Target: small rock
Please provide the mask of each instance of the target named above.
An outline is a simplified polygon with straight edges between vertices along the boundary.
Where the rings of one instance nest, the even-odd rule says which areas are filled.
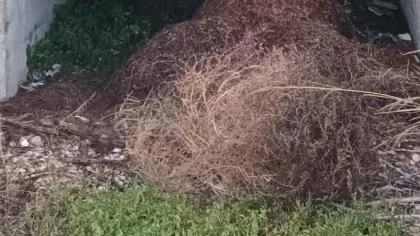
[[[119,176],[119,178],[121,181],[125,181],[127,179],[124,175],[120,175],[122,176]]]
[[[113,153],[115,154],[111,154],[110,156],[111,160],[114,160],[118,158],[119,154]]]
[[[20,168],[16,171],[19,173],[23,175],[24,174],[27,172],[26,169]]]
[[[116,160],[121,161],[125,160],[127,158],[123,155],[119,155],[121,156],[118,156],[118,158],[116,158]]]
[[[95,156],[96,155],[96,151],[92,149],[89,149],[88,152],[88,156]]]
[[[12,160],[13,163],[17,163],[19,160],[19,158],[18,157],[14,157]]]
[[[114,178],[114,182],[119,186],[117,187],[124,187],[124,185],[123,180],[122,182],[119,178],[119,176],[118,176]]]
[[[12,148],[17,146],[16,142],[13,141],[9,143],[9,146],[12,147]]]
[[[99,186],[97,189],[100,191],[104,191],[107,189],[103,186]]]
[[[87,166],[86,168],[86,172],[87,171],[91,173],[95,173],[95,171],[91,166]]]
[[[53,126],[54,124],[55,123],[51,120],[47,118],[42,118],[40,121],[42,125],[47,126]]]
[[[122,149],[118,148],[114,148],[112,152],[115,153],[121,153],[122,151]]]
[[[12,182],[16,182],[20,180],[18,176],[13,175],[10,179]]]
[[[72,174],[79,174],[79,170],[75,168],[71,168],[67,170],[69,171],[68,172]]]
[[[47,169],[47,166],[43,164],[44,165],[40,165],[38,168],[39,171],[43,171]]]
[[[30,138],[29,142],[34,146],[38,147],[42,147],[44,144],[42,138],[39,136],[35,136],[31,138]]]
[[[420,155],[416,153],[412,155],[412,158],[415,163],[419,163],[420,161]]]
[[[24,137],[21,137],[19,141],[20,146],[23,147],[29,147],[30,145],[29,141]]]

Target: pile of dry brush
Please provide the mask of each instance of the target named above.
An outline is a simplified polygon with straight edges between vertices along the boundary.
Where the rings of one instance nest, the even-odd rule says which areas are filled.
[[[122,101],[127,93],[132,94],[124,103],[117,117],[117,127],[127,138],[127,146],[133,159],[133,167],[146,179],[170,190],[215,192],[228,195],[246,192],[260,192],[271,196],[346,199],[353,197],[372,195],[375,186],[382,184],[378,174],[381,170],[374,148],[398,131],[391,128],[396,121],[405,121],[406,117],[387,112],[377,113],[390,102],[396,107],[416,105],[413,99],[410,104],[400,98],[414,97],[419,95],[417,70],[406,66],[407,59],[401,56],[397,49],[385,49],[370,45],[363,45],[342,35],[345,21],[335,0],[312,1],[308,0],[208,0],[193,20],[166,28],[128,60],[105,92],[117,103]]]

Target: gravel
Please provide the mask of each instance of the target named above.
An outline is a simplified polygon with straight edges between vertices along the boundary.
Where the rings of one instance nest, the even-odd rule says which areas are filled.
[[[98,154],[94,149],[89,149],[86,156],[81,155],[79,148],[81,142],[79,138],[75,136],[64,139],[55,139],[49,140],[45,137],[33,134],[23,136],[17,141],[11,141],[3,147],[3,158],[0,157],[0,173],[0,191],[5,191],[9,193],[0,195],[0,206],[6,202],[12,202],[7,204],[10,209],[14,209],[7,215],[12,218],[19,216],[23,218],[27,203],[31,201],[36,194],[49,188],[59,185],[81,186],[86,183],[95,183],[96,186],[101,186],[104,190],[108,185],[113,185],[119,188],[126,186],[131,180],[127,168],[116,165],[101,163],[86,165],[73,164],[71,160],[79,158],[102,160],[125,160],[127,155],[126,151],[121,149],[116,148],[108,154]],[[2,210],[0,210],[0,225],[5,223],[1,220],[6,218]],[[25,231],[23,225],[21,231]],[[0,226],[0,236],[2,235]],[[15,235],[25,235],[18,233]]]

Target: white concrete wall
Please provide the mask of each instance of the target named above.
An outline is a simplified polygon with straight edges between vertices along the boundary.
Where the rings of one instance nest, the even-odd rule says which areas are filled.
[[[0,0],[0,100],[5,98],[6,96],[6,77],[7,79],[6,70],[6,60],[7,56],[6,51],[5,37],[6,21],[6,16],[5,1],[7,0]]]
[[[406,17],[409,24],[410,30],[416,44],[417,48],[420,48],[420,0],[400,0],[400,4]]]
[[[26,80],[27,73],[26,60],[26,50],[28,45],[36,42],[44,36],[49,26],[53,19],[53,10],[54,6],[65,2],[65,0],[0,0],[0,100],[14,95],[17,91],[19,84]]]

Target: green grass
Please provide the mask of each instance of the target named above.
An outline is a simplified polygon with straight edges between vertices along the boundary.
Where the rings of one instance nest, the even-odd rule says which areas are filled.
[[[259,235],[282,236],[361,236],[365,235],[386,236],[393,236],[402,235],[402,223],[375,219],[375,211],[360,207],[351,208],[343,207],[298,206],[292,211],[275,210],[261,199],[235,200],[213,203],[205,203],[182,196],[165,194],[149,187],[141,186],[133,186],[124,191],[113,190],[70,193],[70,191],[55,191],[46,197],[42,198],[30,212],[31,227],[33,235],[44,236],[58,235],[63,236],[129,236],[133,235],[202,236],[255,236]]]

